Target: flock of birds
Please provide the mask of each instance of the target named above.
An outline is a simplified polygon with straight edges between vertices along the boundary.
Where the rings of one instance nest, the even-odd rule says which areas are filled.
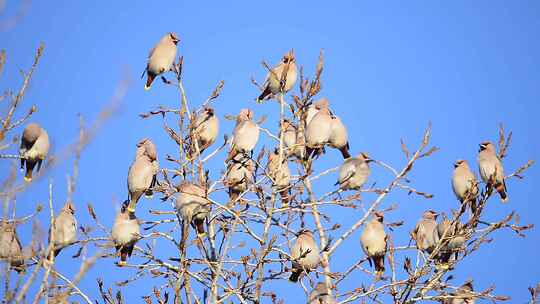
[[[304,113],[303,128],[286,119],[281,124],[283,151],[278,148],[268,154],[267,175],[272,182],[273,189],[279,194],[283,205],[288,205],[290,198],[291,176],[287,161],[291,158],[308,159],[320,155],[326,145],[340,151],[344,159],[336,185],[342,190],[360,190],[370,175],[369,163],[373,160],[365,153],[350,157],[347,129],[338,117],[330,111],[328,99],[323,98],[311,104]],[[111,237],[120,258],[118,265],[125,264],[140,236],[139,222],[135,215],[136,204],[143,194],[149,196],[158,182],[157,175],[159,168],[156,147],[149,138],[144,138],[136,146],[135,159],[129,168],[127,182],[129,197],[122,205],[113,225]],[[237,116],[230,151],[226,160],[227,168],[225,179],[230,198],[230,204],[238,202],[252,183],[255,165],[252,156],[259,137],[259,128],[250,109],[242,109]],[[412,234],[418,249],[430,254],[443,237],[450,237],[450,241],[437,257],[442,265],[450,260],[464,243],[465,238],[449,230],[450,221],[445,218],[437,223],[438,212],[427,210],[418,222]],[[204,185],[183,181],[176,187],[175,206],[182,219],[191,224],[199,235],[205,235],[204,225],[211,208],[211,203]],[[35,168],[39,171],[49,149],[49,139],[46,130],[35,123],[29,123],[23,131],[20,147],[21,168],[26,168],[25,181],[30,182]],[[385,257],[388,244],[383,222],[384,216],[381,212],[374,212],[372,219],[366,224],[360,239],[363,250],[379,276],[385,272]],[[320,251],[311,231],[303,228],[298,234],[291,252],[292,268],[291,281],[296,282],[302,274],[317,268],[320,262]],[[297,70],[294,54],[291,50],[283,58],[280,63],[270,70],[265,80],[262,92],[256,101],[261,101],[292,89],[297,79]],[[179,40],[175,33],[167,33],[150,52],[146,69],[147,79],[144,90],[149,90],[155,78],[171,69],[175,60]],[[481,142],[478,157],[479,172],[483,181],[498,191],[502,200],[507,201],[503,167],[492,142]],[[459,160],[454,163],[452,186],[457,199],[463,204],[468,204],[473,212],[479,191],[476,177],[466,160]],[[56,217],[50,238],[54,246],[54,255],[59,254],[62,249],[77,241],[75,209],[71,202],[67,202]],[[207,106],[194,118],[193,131],[193,151],[200,154],[215,142],[219,131],[219,120],[212,108]],[[15,270],[22,271],[25,264],[20,243],[16,235],[14,224],[3,221],[0,239],[0,258],[8,259]],[[336,303],[328,293],[326,284],[319,283],[310,296],[309,303]],[[469,281],[460,290],[465,293],[473,289]],[[451,300],[453,304],[465,303],[463,299],[456,298]]]

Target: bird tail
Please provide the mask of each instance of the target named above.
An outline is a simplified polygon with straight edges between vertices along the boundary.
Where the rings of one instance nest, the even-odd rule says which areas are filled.
[[[231,188],[229,188],[229,193],[230,203],[231,207],[238,198],[240,193],[238,191],[234,190]]]
[[[195,227],[198,235],[205,235],[204,222],[204,220],[202,219],[194,219],[193,222],[194,220]]]
[[[256,100],[259,104],[260,103],[265,99],[271,94],[271,90],[270,90],[269,86],[266,86],[262,93],[259,96]]]
[[[147,80],[144,88],[146,91],[150,90],[152,84],[154,80],[155,76],[153,73],[147,72]]]
[[[289,196],[289,191],[287,190],[282,190],[280,193],[282,204],[282,206],[287,206],[289,205],[289,201],[290,197]]]
[[[302,272],[302,270],[300,269],[294,269],[290,277],[289,278],[290,281],[293,282],[298,282],[300,276]]]
[[[343,159],[346,159],[351,157],[350,153],[349,152],[349,144],[347,143],[346,145],[340,148],[339,149],[343,157]]]
[[[57,257],[59,253],[60,253],[63,248],[58,248],[54,250],[54,256]]]
[[[32,181],[33,175],[32,177],[34,166],[35,168],[36,162],[37,161],[30,160],[26,160],[26,173],[24,177],[24,179],[27,183],[28,182]]]
[[[142,192],[137,192],[130,195],[129,202],[127,209],[130,213],[134,213],[135,211],[136,205],[138,201],[142,195]]]
[[[506,187],[504,182],[496,185],[495,188],[499,194],[503,203],[505,203],[508,201],[508,197],[506,193]]]
[[[385,264],[384,260],[385,260],[384,254],[383,256],[379,256],[373,257],[375,269],[377,273],[381,274],[384,273],[385,269]]]

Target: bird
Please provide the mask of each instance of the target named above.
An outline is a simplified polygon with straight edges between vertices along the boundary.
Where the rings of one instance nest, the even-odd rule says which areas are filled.
[[[39,172],[41,168],[43,160],[45,159],[48,153],[50,144],[48,134],[46,130],[36,123],[29,123],[24,129],[21,141],[19,152],[21,159],[21,170],[26,166],[26,173],[23,179],[29,183],[32,179],[32,172],[37,163],[37,172]]]
[[[253,175],[255,167],[253,160],[241,154],[237,154],[231,161],[228,165],[225,177],[225,183],[228,188],[230,203],[232,203],[236,201],[240,195],[248,189],[249,185],[253,183]]]
[[[274,189],[281,195],[282,205],[288,205],[289,201],[290,191],[290,171],[287,159],[284,155],[280,162],[279,150],[277,147],[273,152],[269,153],[267,167],[268,171],[268,175],[272,182]]]
[[[204,235],[205,233],[204,223],[210,211],[211,204],[207,197],[205,188],[190,182],[184,181],[177,186],[178,192],[175,199],[175,208],[183,220],[187,223],[191,224],[196,230],[198,235]]]
[[[373,160],[369,157],[367,153],[363,152],[356,156],[351,158],[346,159],[341,167],[339,172],[339,176],[338,180],[335,185],[339,185],[340,189],[345,190],[360,190],[367,180],[371,172],[368,163]]]
[[[54,255],[57,256],[62,249],[72,244],[77,241],[77,221],[74,215],[75,213],[75,208],[73,202],[67,202],[60,211],[55,220],[54,224],[54,228],[52,233],[54,242],[53,241],[54,249]]]
[[[252,155],[254,147],[255,147],[258,141],[260,131],[258,126],[253,120],[253,112],[249,109],[242,109],[236,119],[236,125],[233,131],[233,137],[231,147],[227,161],[235,157],[235,155],[239,153]]]
[[[384,260],[387,249],[387,236],[384,230],[384,223],[383,225],[384,216],[382,212],[374,212],[373,218],[367,223],[361,235],[360,241],[363,250],[368,257],[370,265],[374,267],[377,275],[381,275],[385,270]]]
[[[305,120],[306,126],[310,123],[313,118],[318,112],[321,108],[329,108],[329,102],[327,98],[324,97],[312,103],[312,104],[308,106],[306,113],[306,118]]]
[[[426,210],[423,214],[421,219],[417,223],[415,228],[412,233],[412,237],[416,242],[417,248],[422,251],[427,252],[429,255],[434,250],[439,240],[436,221],[438,213],[432,210]]]
[[[0,230],[0,258],[9,261],[11,268],[20,273],[25,270],[25,262],[24,257],[22,251],[22,246],[16,233],[15,223],[10,223],[6,220],[2,220]]]
[[[292,268],[292,273],[288,280],[293,282],[297,282],[301,274],[305,271],[309,273],[312,270],[316,269],[320,261],[320,257],[319,248],[314,239],[311,230],[303,229],[298,232],[296,241],[293,246],[291,250]]]
[[[465,160],[458,160],[454,162],[454,168],[452,179],[452,185],[453,191],[457,198],[461,203],[470,203],[472,213],[474,213],[476,209],[476,205],[475,201],[478,194],[478,183],[475,174],[471,170],[467,161]]]
[[[508,199],[506,186],[505,181],[504,170],[501,161],[497,155],[496,150],[493,144],[489,141],[485,141],[479,144],[480,148],[478,158],[479,169],[480,175],[483,181],[487,184],[494,187],[499,194],[502,202],[507,202]]]
[[[128,206],[130,201],[126,200],[122,205],[120,212],[117,214],[112,230],[112,239],[118,255],[120,255],[120,260],[118,263],[119,267],[125,265],[128,257],[131,257],[135,244],[140,238],[140,224],[134,213],[129,211]]]
[[[329,142],[332,131],[332,118],[328,107],[323,105],[307,126],[305,133],[306,147],[306,158],[312,157],[314,153],[323,149],[325,145]]]
[[[299,159],[303,159],[305,154],[305,148],[303,135],[299,133],[298,129],[289,119],[284,119],[282,123],[280,129],[283,134],[283,144],[286,149],[287,156],[294,156]]]
[[[177,50],[177,45],[180,40],[176,34],[172,32],[169,32],[162,37],[159,41],[151,50],[148,56],[148,61],[146,66],[145,71],[147,75],[147,80],[144,89],[148,91],[151,87],[152,83],[157,76],[170,70],[174,62],[176,56]]]
[[[335,298],[329,294],[328,289],[325,283],[323,282],[319,282],[316,286],[311,292],[308,297],[308,304],[336,304],[337,302]]]
[[[127,182],[129,195],[129,204],[128,208],[129,212],[134,212],[136,204],[142,195],[146,193],[147,197],[152,195],[152,189],[157,183],[157,175],[159,168],[159,164],[157,160],[157,154],[156,147],[149,138],[143,138],[137,145],[135,160],[134,160],[129,169]]]
[[[346,128],[342,122],[339,117],[333,115],[331,123],[331,133],[329,139],[329,145],[334,148],[338,149],[341,153],[344,160],[345,159],[350,158],[349,150],[348,133]]]
[[[449,294],[453,297],[451,298],[445,299],[441,302],[444,304],[475,304],[476,301],[474,295],[472,295],[473,289],[472,281],[470,280],[466,282],[456,290],[456,292]]]
[[[201,154],[210,146],[214,143],[218,135],[219,129],[219,120],[215,113],[213,108],[206,106],[200,114],[195,118],[193,128],[193,142],[197,144],[198,149]],[[196,151],[195,146],[193,146],[191,155]]]
[[[281,88],[283,87],[283,92],[285,93],[291,90],[294,86],[296,82],[298,76],[296,62],[293,49],[283,56],[283,57],[280,63],[271,69],[268,73],[265,79],[262,92],[256,100],[259,103],[268,98],[272,97],[272,96],[281,92]],[[284,82],[282,86],[282,79]]]
[[[448,240],[446,244],[440,249],[438,256],[439,262],[445,265],[453,259],[457,258],[458,252],[463,246],[466,240],[464,235],[462,232],[464,227],[461,223],[457,222],[454,226],[451,225],[451,221],[447,218],[445,214],[443,213],[441,221],[437,225],[437,230],[438,238],[443,244],[445,240]]]

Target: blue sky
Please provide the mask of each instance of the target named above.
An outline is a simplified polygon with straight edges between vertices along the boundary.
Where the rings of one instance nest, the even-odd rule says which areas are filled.
[[[195,2],[183,3],[168,1],[151,7],[147,2],[89,4],[76,1],[63,1],[52,4],[34,0],[23,19],[13,28],[0,33],[0,47],[7,51],[8,61],[0,80],[0,90],[18,89],[21,79],[18,69],[28,69],[40,41],[47,46],[19,114],[25,113],[25,108],[35,103],[39,110],[32,118],[48,130],[55,152],[77,139],[78,112],[91,122],[106,104],[123,75],[128,74],[132,82],[119,112],[83,153],[77,190],[74,197],[80,224],[90,224],[84,204],[92,202],[103,223],[110,227],[119,201],[125,197],[127,169],[133,158],[135,143],[147,135],[156,142],[161,162],[165,166],[164,155],[176,153],[158,118],[142,120],[137,115],[161,104],[170,107],[178,106],[178,93],[157,81],[150,92],[145,92],[140,75],[144,68],[148,51],[165,32],[174,31],[180,36],[179,53],[185,56],[184,83],[192,107],[201,104],[221,79],[225,80],[225,88],[215,107],[221,119],[221,134],[230,133],[234,123],[223,119],[225,114],[236,114],[241,107],[251,107],[257,116],[270,115],[265,127],[276,130],[276,104],[255,105],[253,101],[258,92],[250,82],[251,75],[261,82],[266,72],[259,62],[264,59],[273,64],[289,49],[294,48],[298,64],[305,66],[306,75],[312,75],[320,48],[324,50],[325,60],[322,95],[329,99],[333,110],[349,128],[352,153],[364,151],[397,167],[405,164],[399,141],[402,137],[410,145],[417,145],[429,120],[433,125],[432,143],[442,149],[433,156],[419,162],[411,175],[415,188],[435,194],[431,201],[400,193],[388,197],[383,206],[397,205],[398,209],[387,216],[389,221],[404,219],[406,223],[392,234],[401,245],[407,243],[408,234],[424,209],[446,211],[457,206],[449,183],[453,160],[464,157],[474,165],[479,141],[497,139],[497,125],[501,122],[514,133],[512,146],[503,164],[509,173],[530,159],[538,160],[540,144],[532,135],[540,132],[537,122],[540,87],[540,3],[536,1],[393,1],[384,2],[343,1],[338,4],[329,2]],[[527,287],[537,283],[540,273],[537,261],[540,239],[538,228],[519,239],[511,231],[497,232],[493,242],[486,245],[455,270],[456,284],[472,277],[478,290],[495,284],[498,293],[511,296],[511,303],[524,303],[528,297]],[[508,181],[510,202],[504,206],[493,198],[484,218],[495,221],[515,209],[523,223],[540,224],[538,205],[533,192],[540,179],[539,170],[533,165],[523,181]],[[54,181],[55,210],[59,210],[66,197],[66,175],[71,169],[72,160],[59,166],[17,198],[17,215],[29,214],[37,202],[46,202],[48,177]],[[110,258],[99,262],[80,285],[91,296],[97,296],[96,276],[104,276],[106,284],[128,278],[134,271],[115,267]],[[338,251],[332,261],[336,270],[347,267],[339,262],[354,253],[355,258],[362,257],[358,230]],[[305,300],[300,287],[284,281],[271,286],[289,304]],[[77,248],[70,248],[58,258],[57,270],[67,274],[79,268],[79,261],[71,259]],[[125,296],[135,302],[150,292],[148,280],[129,286]],[[329,213],[346,227],[363,214],[334,208]],[[138,210],[139,217],[149,219],[148,208],[171,208],[155,199],[143,201]],[[341,163],[338,151],[330,151],[316,167],[323,170]],[[371,181],[385,182],[389,178],[382,168],[375,166]],[[356,282],[344,282],[343,290],[372,282],[370,278],[358,276]],[[208,168],[216,175],[222,170],[224,155],[220,155]],[[328,191],[336,177],[319,180],[320,194]],[[20,3],[10,0],[0,19],[13,14]],[[19,233],[24,244],[30,241],[30,227],[19,227]],[[3,160],[0,164],[1,172],[6,172],[10,162]],[[47,224],[48,212],[43,212],[38,219]],[[270,141],[264,137],[257,148]]]

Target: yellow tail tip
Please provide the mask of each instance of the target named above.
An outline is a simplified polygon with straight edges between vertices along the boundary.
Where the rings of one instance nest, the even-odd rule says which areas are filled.
[[[153,198],[153,194],[151,195],[145,195],[147,194],[144,195],[146,199],[152,199]]]
[[[205,232],[201,233],[197,233],[198,237],[203,238],[207,236],[207,233]]]
[[[133,213],[135,212],[135,208],[128,207],[127,210],[128,212]]]
[[[122,267],[126,265],[128,263],[125,261],[118,261],[117,265],[120,267]]]
[[[145,92],[146,91],[150,90],[151,86],[149,86],[145,85],[144,88]]]
[[[24,181],[27,182],[31,182],[32,181],[32,177],[30,177],[24,176]]]

